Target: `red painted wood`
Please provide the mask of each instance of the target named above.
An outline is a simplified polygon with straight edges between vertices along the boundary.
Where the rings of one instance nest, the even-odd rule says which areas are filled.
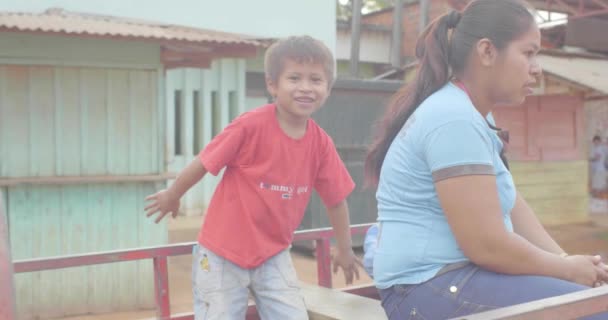
[[[584,143],[583,139],[584,119],[584,101],[581,97],[566,95],[530,96],[522,106],[514,107],[499,107],[493,113],[498,126],[509,131],[511,138],[508,151],[508,155],[511,160],[528,161],[547,161],[580,160],[584,159],[583,149]]]
[[[318,284],[323,287],[332,288],[331,260],[330,247],[330,240],[327,238],[324,238],[316,240],[316,252],[317,266]]]

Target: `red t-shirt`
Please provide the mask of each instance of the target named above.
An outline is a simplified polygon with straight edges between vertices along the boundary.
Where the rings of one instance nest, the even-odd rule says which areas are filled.
[[[330,137],[311,118],[308,122],[306,133],[301,139],[289,138],[280,127],[275,114],[275,105],[269,104],[246,113],[234,120],[201,151],[199,157],[206,170],[216,176],[222,168],[226,168],[221,181],[217,187],[209,205],[203,225],[198,237],[198,242],[215,253],[243,268],[254,268],[290,245],[295,230],[301,222],[313,188],[318,192],[325,205],[331,207],[345,200],[355,187],[354,183],[340,158]]]

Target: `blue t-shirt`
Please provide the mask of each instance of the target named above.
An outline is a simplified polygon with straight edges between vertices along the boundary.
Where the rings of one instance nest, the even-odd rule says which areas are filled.
[[[385,289],[397,284],[417,284],[430,279],[445,265],[468,260],[456,242],[439,202],[434,183],[451,177],[474,174],[496,175],[498,192],[505,228],[513,232],[510,214],[515,202],[516,192],[511,175],[500,158],[502,143],[481,114],[477,111],[466,93],[450,82],[433,94],[422,103],[408,120],[389,148],[382,167],[376,196],[378,203],[378,219],[380,226],[378,247],[374,255],[373,270],[375,283],[378,288]],[[488,121],[494,122],[490,115]]]

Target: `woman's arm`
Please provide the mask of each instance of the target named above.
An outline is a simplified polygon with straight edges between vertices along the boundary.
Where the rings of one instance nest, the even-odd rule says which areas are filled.
[[[549,234],[542,225],[537,217],[526,201],[518,191],[516,199],[515,205],[511,212],[511,218],[515,232],[537,247],[546,251],[557,254],[563,254],[565,252]]]
[[[464,175],[450,178],[436,182],[436,188],[439,199],[456,240],[466,256],[474,263],[491,271],[509,274],[524,274],[548,276],[591,285],[597,280],[597,274],[594,263],[585,259],[565,259],[556,254],[540,249],[518,234],[506,230],[501,213],[496,184],[496,177],[491,175]]]

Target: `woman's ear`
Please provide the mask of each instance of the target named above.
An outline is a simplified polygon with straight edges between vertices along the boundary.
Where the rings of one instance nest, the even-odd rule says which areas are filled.
[[[498,53],[496,48],[490,40],[486,38],[481,38],[477,43],[476,48],[476,52],[482,66],[486,67],[490,67],[494,65]]]

